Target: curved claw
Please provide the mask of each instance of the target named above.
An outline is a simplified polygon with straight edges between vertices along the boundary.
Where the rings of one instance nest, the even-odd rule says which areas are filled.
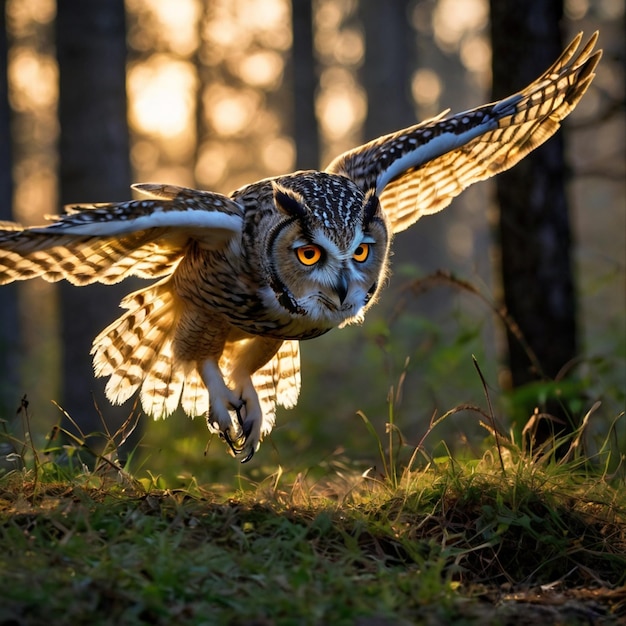
[[[226,442],[235,456],[240,454],[244,450],[243,445],[241,448],[237,447],[236,443],[232,440],[230,435],[227,430],[219,433],[220,437]]]
[[[245,405],[245,404],[244,400],[237,406],[233,406],[233,411],[234,409],[240,428],[244,431],[245,431],[243,418],[241,414],[241,411]],[[246,437],[245,432],[244,432],[244,437],[245,435]]]
[[[244,421],[241,414],[241,410],[246,404],[245,400],[239,407],[234,407],[238,422],[241,428],[243,443],[240,448],[236,448],[231,441],[227,441],[235,455],[244,454],[245,452],[244,458],[241,459],[241,464],[246,463],[252,459],[256,451],[255,446],[247,442],[248,441],[253,428],[253,423],[249,420]]]
[[[237,421],[241,430],[241,434],[234,440],[231,435],[229,429],[219,432],[220,437],[227,443],[230,448],[233,455],[238,456],[244,453],[244,458],[239,462],[246,463],[254,456],[255,450],[254,446],[248,444],[248,439],[252,429],[252,425],[244,421],[241,412],[246,402],[242,402],[239,406],[233,406],[233,410],[237,418]]]
[[[246,429],[242,427],[244,431],[243,444],[239,448],[231,438],[228,431],[219,434],[229,446],[234,456],[238,456],[245,453],[245,457],[240,460],[240,463],[246,463],[252,459],[255,453],[255,447],[247,443],[247,439],[250,431],[250,428]],[[248,447],[249,451],[245,451]]]
[[[246,463],[252,459],[255,453],[255,451],[254,447],[250,446],[250,450],[249,453],[239,462],[242,464]]]
[[[220,433],[220,437],[227,443],[231,450],[234,456],[238,456],[245,452],[247,447],[250,449],[246,454],[243,459],[240,460],[241,464],[246,463],[251,460],[255,453],[254,447],[250,445],[251,446],[246,446],[246,439],[241,447],[239,447],[236,444],[231,438],[228,432]]]
[[[248,415],[248,406],[246,400],[241,399],[239,403],[229,402],[231,408],[227,409],[230,413],[231,417],[226,427],[220,426],[220,420],[214,419],[210,410],[207,416],[207,422],[211,429],[228,445],[233,456],[238,457],[242,457],[240,463],[247,463],[252,459],[258,447],[258,436],[254,436],[255,427],[259,420],[254,418],[255,413]],[[246,413],[242,415],[244,407],[246,407]],[[233,412],[236,417],[236,423],[233,417]]]

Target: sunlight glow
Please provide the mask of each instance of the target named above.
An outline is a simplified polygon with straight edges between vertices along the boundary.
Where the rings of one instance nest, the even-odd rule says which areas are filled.
[[[289,18],[289,4],[283,0],[239,0],[237,3],[240,21],[246,22],[254,26],[255,30],[260,30],[272,35],[279,30],[288,30]]]
[[[441,80],[436,72],[427,68],[423,68],[416,71],[413,76],[411,83],[412,95],[415,102],[422,107],[432,107],[438,105],[439,100],[442,90],[442,85]]]
[[[153,170],[158,166],[159,154],[157,147],[153,141],[145,140],[138,140],[132,145],[130,154],[132,166],[137,170],[149,171]]]
[[[342,19],[342,11],[338,3],[332,0],[318,0],[314,15],[317,28],[316,30],[322,30],[337,29],[340,27]]]
[[[466,33],[485,28],[488,22],[489,14],[489,8],[486,0],[439,0],[433,12],[433,27],[437,43],[444,50],[450,52],[457,50],[462,39]]]
[[[208,121],[216,132],[223,136],[232,136],[244,132],[252,123],[254,117],[258,110],[260,97],[258,93],[250,89],[238,89],[220,85],[210,85],[205,90],[203,97],[204,110]]]
[[[190,57],[198,47],[199,35],[197,23],[201,12],[201,4],[196,0],[126,0],[127,10],[137,13],[147,12],[150,20],[154,22],[152,28],[158,31],[159,38],[165,43],[170,51],[182,57]]]
[[[363,60],[365,53],[365,45],[364,36],[361,31],[354,29],[343,29],[340,37],[337,37],[334,43],[333,50],[334,56],[337,62],[342,65],[357,65]]]
[[[295,162],[295,158],[296,154],[294,142],[291,138],[283,136],[284,137],[277,137],[272,140],[268,141],[262,150],[262,157],[264,165],[270,173],[274,175],[287,173],[293,169]]]
[[[460,47],[460,57],[464,66],[468,71],[475,72],[485,72],[489,71],[491,60],[491,46],[486,36],[474,35],[462,40]]]
[[[250,49],[253,44],[278,51],[287,51],[291,45],[291,38],[289,10],[289,3],[284,0],[212,0],[210,7],[210,17],[203,26],[202,37],[212,44],[208,52],[209,58],[204,60],[213,64],[232,56],[233,53]]]
[[[278,53],[270,50],[258,50],[246,56],[236,64],[236,70],[240,78],[246,83],[252,86],[268,89],[275,88],[279,85],[284,67],[283,57]]]
[[[626,8],[624,0],[600,0],[598,8],[598,13],[603,17],[609,20],[616,20],[623,19],[626,11]]]
[[[14,210],[17,218],[20,222],[28,225],[41,224],[42,220],[41,214],[42,208],[50,206],[50,198],[55,198],[58,190],[56,173],[54,163],[44,157],[33,156],[21,162],[15,177],[17,183],[14,198]]]
[[[19,111],[35,110],[55,105],[58,97],[58,70],[55,60],[49,56],[40,55],[34,48],[20,47],[15,46],[11,51],[9,61],[8,75],[12,88],[10,94],[12,107]]]
[[[364,58],[365,50],[364,34],[358,25],[357,3],[351,0],[316,0],[314,15],[314,43],[317,60],[322,69],[320,74],[319,87],[315,102],[316,116],[318,120],[321,140],[321,150],[320,161],[326,162],[338,153],[355,145],[362,139],[362,126],[367,113],[367,96],[359,79],[358,70]]]
[[[212,44],[209,53],[209,57],[204,59],[204,61],[214,65],[220,62],[225,58],[229,56],[233,48],[248,49],[252,38],[252,34],[249,30],[241,32],[236,21],[229,15],[220,18],[216,17],[208,21],[203,27],[203,37]],[[212,11],[217,11],[216,6]]]
[[[589,9],[589,0],[564,0],[564,13],[571,19],[581,19],[585,16]]]
[[[164,138],[177,136],[185,132],[192,121],[195,109],[195,99],[194,94],[197,80],[193,65],[187,62],[175,60],[165,55],[153,55],[149,60],[131,67],[128,72],[128,85],[131,122],[136,129],[142,132],[154,134]]]
[[[324,89],[316,101],[316,110],[323,132],[332,140],[338,139],[353,131],[356,127],[361,125],[365,117],[367,109],[367,100],[364,91],[355,85],[351,88],[347,85],[337,84]]]
[[[227,173],[228,162],[222,144],[215,142],[207,142],[200,147],[195,169],[195,176],[199,183],[205,188],[212,188],[218,185],[220,181]]]
[[[56,15],[56,2],[53,0],[7,0],[6,5],[6,13],[8,22],[10,22],[10,29],[13,34],[20,36],[26,30],[31,29],[33,24],[46,25],[50,24],[54,19]]]

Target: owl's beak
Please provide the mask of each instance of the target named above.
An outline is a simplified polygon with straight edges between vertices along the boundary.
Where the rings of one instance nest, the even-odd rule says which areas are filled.
[[[341,305],[343,304],[348,292],[349,285],[348,280],[347,271],[341,271],[339,275],[338,280],[334,286],[334,290],[338,297]]]

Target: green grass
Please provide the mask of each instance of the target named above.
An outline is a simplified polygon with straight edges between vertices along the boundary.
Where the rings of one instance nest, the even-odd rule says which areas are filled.
[[[296,474],[278,469],[257,482],[242,481],[239,488],[200,485],[191,477],[182,488],[158,488],[163,481],[142,468],[132,475],[118,465],[115,455],[118,439],[112,435],[104,452],[87,454],[89,438],[75,437],[67,444],[42,450],[4,434],[5,470],[0,479],[0,625],[21,624],[335,624],[518,624],[521,616],[538,623],[617,624],[626,617],[626,495],[623,459],[611,444],[611,433],[592,459],[583,450],[585,422],[572,438],[531,450],[495,428],[489,413],[476,409],[489,433],[481,455],[430,457],[422,443],[412,449],[403,442],[391,409],[386,437],[380,440],[370,421],[362,417],[380,456],[377,469],[364,470],[345,458]],[[556,447],[567,451],[559,457],[553,453]]]

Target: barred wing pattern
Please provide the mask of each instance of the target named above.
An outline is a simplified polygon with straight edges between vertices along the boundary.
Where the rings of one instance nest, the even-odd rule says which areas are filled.
[[[242,226],[242,208],[224,195],[165,185],[143,184],[133,186],[140,192],[149,195],[151,199],[114,203],[71,206],[63,216],[50,218],[54,222],[46,227],[25,229],[16,223],[0,223],[0,284],[39,276],[50,282],[65,279],[76,285],[85,285],[95,282],[114,284],[131,275],[143,278],[156,278],[169,274],[184,252],[184,244],[192,236],[208,248],[223,246],[233,235],[240,233]]]
[[[252,380],[259,397],[263,413],[263,423],[261,431],[262,436],[268,435],[274,425],[276,417],[276,404],[288,409],[296,406],[300,391],[301,383],[299,341],[291,340],[284,342],[272,360],[260,369],[253,375]]]
[[[594,76],[593,71],[601,56],[601,51],[592,52],[598,37],[596,32],[579,52],[582,34],[576,37],[552,66],[525,89],[503,100],[448,117],[446,111],[433,119],[404,130],[381,137],[338,157],[328,166],[327,171],[347,176],[364,189],[375,188],[395,233],[405,230],[422,216],[437,212],[444,208],[469,185],[488,178],[513,166],[557,131],[561,121],[571,112],[587,89]]]

